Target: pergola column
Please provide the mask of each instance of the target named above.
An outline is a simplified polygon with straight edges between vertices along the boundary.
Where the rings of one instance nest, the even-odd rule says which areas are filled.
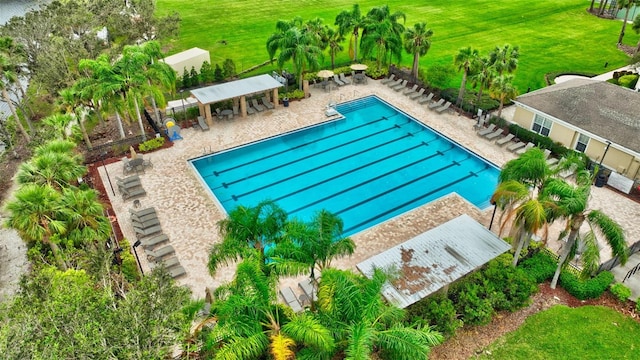
[[[279,105],[278,92],[278,88],[274,88],[273,91],[273,96],[272,103],[273,103],[275,108],[277,108]]]
[[[211,108],[210,104],[206,104],[205,107],[205,115],[207,123],[209,126],[213,126],[212,114],[211,113]]]
[[[245,97],[244,95],[240,97],[240,113],[243,118],[247,116],[246,107],[246,95]]]

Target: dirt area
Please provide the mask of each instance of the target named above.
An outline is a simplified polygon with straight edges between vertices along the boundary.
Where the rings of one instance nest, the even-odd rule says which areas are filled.
[[[508,312],[503,312],[496,315],[490,324],[482,326],[468,327],[459,330],[454,337],[432,349],[429,360],[457,360],[468,359],[480,354],[492,343],[505,334],[513,331],[520,327],[529,316],[559,304],[575,307],[590,305],[599,305],[609,307],[640,322],[640,318],[635,311],[635,303],[629,301],[625,303],[620,302],[608,293],[597,299],[582,301],[575,298],[561,288],[551,289],[548,282],[539,285],[539,292],[532,297],[532,303],[527,307],[512,313]]]

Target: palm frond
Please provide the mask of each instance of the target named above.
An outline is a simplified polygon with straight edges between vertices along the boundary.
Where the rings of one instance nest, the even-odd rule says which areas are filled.
[[[348,344],[345,350],[346,360],[369,360],[374,343],[375,337],[373,329],[362,323],[357,323],[350,327],[350,335],[348,340]]]
[[[225,342],[215,353],[214,359],[219,360],[257,359],[265,353],[269,345],[269,339],[264,333],[257,333],[252,336],[246,337],[234,337]]]
[[[335,346],[334,339],[331,333],[326,327],[321,324],[319,320],[309,315],[304,314],[294,318],[288,323],[282,326],[281,331],[299,343],[323,352],[331,352]]]
[[[626,241],[624,231],[618,223],[599,210],[592,210],[587,214],[587,218],[590,225],[596,226],[603,236],[605,240],[612,249],[612,256],[617,256],[620,260],[622,264],[625,264],[629,255],[626,245]]]
[[[391,358],[401,360],[426,359],[430,351],[430,347],[441,343],[443,339],[442,335],[427,328],[416,329],[407,327],[398,324],[387,330],[377,333],[377,339],[376,344]]]
[[[290,360],[295,359],[295,354],[293,350],[295,346],[295,342],[291,339],[287,337],[282,334],[275,334],[270,336],[270,352],[274,360]]]

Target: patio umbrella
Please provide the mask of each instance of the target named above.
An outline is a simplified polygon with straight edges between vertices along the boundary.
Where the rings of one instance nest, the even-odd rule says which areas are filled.
[[[324,78],[328,78],[333,76],[334,74],[334,72],[330,70],[322,70],[317,73],[318,78],[319,77]]]
[[[350,65],[350,67],[352,70],[359,71],[363,71],[367,69],[368,67],[367,65],[363,64],[354,64]]]

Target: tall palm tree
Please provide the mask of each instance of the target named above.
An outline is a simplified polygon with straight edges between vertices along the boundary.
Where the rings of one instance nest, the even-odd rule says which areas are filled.
[[[343,51],[344,49],[342,45],[344,41],[344,36],[338,31],[328,27],[327,32],[327,37],[329,52],[331,60],[331,68],[334,69],[335,67],[335,57],[337,53]]]
[[[269,36],[266,45],[269,56],[270,62],[274,57],[277,52],[282,49],[283,45],[283,40],[286,34],[290,29],[295,28],[301,28],[303,24],[302,17],[295,17],[291,20],[278,20],[276,23],[276,32]]]
[[[404,311],[384,301],[381,294],[382,287],[390,278],[380,270],[376,269],[371,279],[346,271],[331,269],[325,269],[318,290],[318,315],[333,332],[336,338],[337,350],[343,352],[346,359],[365,359],[376,358],[400,360],[426,359],[431,347],[442,342],[442,336],[428,327],[412,327],[403,325]],[[317,354],[317,358],[330,359],[324,354]]]
[[[263,358],[269,354],[271,359],[286,360],[293,359],[297,348],[302,348],[310,353],[332,353],[335,346],[331,332],[309,313],[298,315],[284,312],[277,303],[274,280],[263,273],[261,259],[254,257],[249,257],[239,264],[233,281],[229,284],[222,286],[215,291],[216,298],[212,307],[212,312],[218,322],[207,336],[205,351],[210,351],[213,359],[256,359]]]
[[[494,79],[491,86],[489,90],[491,97],[500,101],[498,110],[497,117],[501,117],[501,114],[504,107],[505,102],[516,97],[518,93],[516,88],[513,85],[513,75],[501,75]]]
[[[27,142],[32,141],[30,136],[24,127],[19,117],[13,104],[13,101],[9,94],[8,90],[10,87],[18,82],[18,70],[22,61],[15,56],[15,52],[11,51],[13,42],[11,38],[0,37],[0,92],[5,102],[8,106],[10,111],[14,118],[20,132]]]
[[[214,244],[210,252],[208,266],[210,272],[213,276],[219,266],[240,259],[248,258],[257,252],[261,261],[262,267],[266,266],[265,247],[270,244],[280,243],[287,220],[287,213],[271,200],[265,200],[253,207],[239,206],[229,212],[228,217],[217,224],[223,239],[221,243]],[[268,272],[264,267],[263,271]]]
[[[277,59],[278,65],[281,69],[285,62],[292,60],[294,73],[299,83],[299,89],[302,89],[303,79],[303,74],[308,70],[315,70],[319,67],[322,56],[322,52],[316,40],[316,36],[311,33],[303,31],[296,27],[293,27],[285,32],[280,44],[280,52]]]
[[[26,184],[19,188],[15,194],[15,200],[9,202],[6,207],[9,214],[6,224],[10,227],[16,230],[20,234],[21,238],[29,242],[41,243],[49,247],[58,266],[62,269],[66,270],[67,266],[61,255],[58,243],[61,234],[64,234],[67,230],[67,226],[64,220],[64,214],[60,200],[61,194],[48,185]]]
[[[633,5],[636,5],[638,1],[636,0],[619,0],[618,3],[618,8],[624,8],[626,9],[621,31],[617,42],[618,45],[622,44],[623,37],[624,37],[629,13],[630,9]]]
[[[87,131],[85,124],[89,111],[88,107],[85,106],[82,99],[81,94],[75,87],[70,87],[62,90],[59,93],[60,96],[58,101],[58,105],[64,114],[71,116],[77,123],[81,131],[84,142],[91,151],[92,147],[92,144]]]
[[[413,55],[412,76],[416,79],[418,78],[419,62],[420,57],[426,55],[431,45],[431,38],[434,32],[430,29],[426,29],[426,22],[422,22],[414,24],[413,28],[408,28],[404,34],[404,47],[407,52]]]
[[[391,13],[389,7],[387,5],[372,8],[367,14],[363,21],[363,33],[361,43],[362,52],[365,57],[375,57],[378,69],[380,69],[382,64],[386,64],[390,62],[394,59],[399,62],[402,56],[402,35],[404,32],[404,25],[399,22],[400,19],[406,21],[406,15],[401,12]]]
[[[477,65],[473,72],[469,76],[469,78],[472,82],[473,87],[478,87],[478,89],[476,101],[476,105],[479,105],[481,101],[484,89],[490,88],[492,82],[495,75],[494,69],[491,66],[489,57],[484,56],[478,58],[476,64]]]
[[[501,47],[497,46],[493,51],[490,52],[489,57],[490,62],[493,67],[498,75],[502,75],[505,73],[513,73],[517,69],[519,56],[519,46],[511,46],[510,44],[506,44]]]
[[[164,96],[163,91],[171,93],[175,92],[176,77],[176,73],[167,63],[157,60],[164,58],[160,45],[157,41],[148,41],[139,48],[144,54],[148,56],[148,63],[146,64],[144,73],[147,79],[149,87],[158,86],[160,91],[155,91],[151,93],[149,97],[151,101],[155,116],[158,123],[162,121],[158,105],[162,106],[166,106],[166,100]]]
[[[458,66],[458,71],[463,70],[463,76],[458,96],[456,101],[456,105],[461,106],[466,88],[467,77],[472,70],[479,57],[478,50],[470,47],[460,48],[454,59],[454,65]]]
[[[572,260],[576,253],[576,248],[580,242],[584,246],[584,251],[582,256],[583,276],[593,275],[599,265],[600,253],[598,245],[598,233],[611,248],[613,256],[617,256],[624,265],[628,257],[624,232],[620,225],[600,210],[587,208],[593,178],[586,176],[578,176],[577,186],[575,186],[554,178],[545,186],[544,191],[555,198],[563,216],[567,221],[565,229],[560,235],[560,240],[566,236],[566,242],[561,251],[557,268],[551,283],[551,288],[555,288],[563,267]],[[580,235],[580,229],[585,222],[590,229],[584,234]]]
[[[339,32],[343,37],[348,33],[352,34],[349,41],[349,53],[355,63],[358,61],[358,41],[360,30],[363,24],[363,18],[358,4],[354,4],[352,10],[342,10],[336,17],[334,25],[338,25]]]

